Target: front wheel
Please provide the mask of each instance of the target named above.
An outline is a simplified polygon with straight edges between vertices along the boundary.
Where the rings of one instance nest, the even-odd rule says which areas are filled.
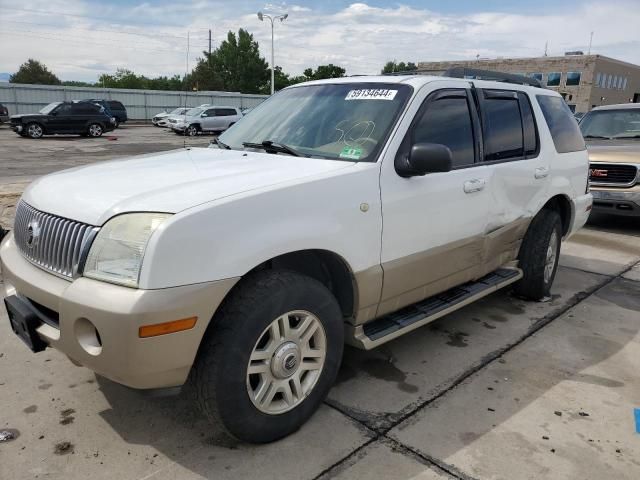
[[[525,275],[515,286],[516,294],[532,300],[540,300],[548,296],[558,268],[562,234],[562,224],[560,216],[556,210],[544,209],[534,217],[524,238],[519,252],[519,265]]]
[[[244,441],[259,443],[274,441],[297,430],[318,408],[333,384],[342,358],[344,336],[341,311],[335,298],[321,282],[294,272],[269,270],[255,274],[236,290],[213,320],[200,348],[192,374],[191,381],[198,405],[206,416],[225,433]]]
[[[99,137],[103,134],[103,129],[101,125],[96,123],[92,123],[94,124],[90,124],[87,131],[89,136],[95,138]]]
[[[197,126],[193,125],[191,125],[187,128],[186,133],[186,135],[191,136],[195,136],[197,135],[199,130]]]

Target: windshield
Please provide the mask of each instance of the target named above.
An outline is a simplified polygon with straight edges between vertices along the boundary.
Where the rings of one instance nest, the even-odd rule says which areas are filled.
[[[51,103],[44,107],[39,111],[39,113],[44,114],[48,114],[59,105],[62,103],[60,102],[53,102],[55,103]]]
[[[219,138],[223,144],[234,149],[243,149],[243,143],[258,144],[269,142],[287,146],[302,155],[350,161],[376,161],[376,156],[412,91],[411,86],[394,83],[349,83],[345,84],[327,84],[303,86],[286,89],[275,95],[251,111],[251,115],[245,117]]]
[[[621,138],[631,138],[640,136],[640,109],[619,109],[617,110],[599,110],[593,111],[585,115],[580,123],[580,128],[585,138],[606,138],[610,139]]]
[[[187,110],[186,112],[182,112],[178,113],[181,115],[185,114],[188,116],[197,116],[203,112],[205,110],[203,109],[198,107]]]
[[[177,107],[179,108],[176,108],[170,112],[169,111],[169,115],[180,115],[185,113],[188,109],[186,109],[181,107]]]

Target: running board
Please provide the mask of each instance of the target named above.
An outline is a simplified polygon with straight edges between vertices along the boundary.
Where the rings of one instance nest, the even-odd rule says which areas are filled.
[[[356,347],[367,350],[374,348],[476,301],[522,278],[523,272],[518,268],[500,268],[477,280],[458,286],[392,313],[386,315],[363,325],[348,327],[347,342]]]

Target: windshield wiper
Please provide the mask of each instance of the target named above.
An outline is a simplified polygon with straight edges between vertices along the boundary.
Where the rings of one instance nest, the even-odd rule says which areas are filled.
[[[287,145],[280,143],[274,142],[270,140],[265,140],[260,143],[245,142],[244,141],[242,145],[247,148],[252,148],[265,150],[268,153],[285,153],[294,156],[299,157],[306,156],[297,151],[291,147]]]
[[[222,142],[217,138],[216,138],[212,140],[211,143],[215,143],[217,145],[221,148],[229,150],[231,150],[231,147],[226,144]]]
[[[615,136],[611,138],[613,139],[631,139],[640,138],[640,135],[618,135],[620,136]]]
[[[611,137],[596,135],[587,135],[583,138],[588,139],[611,139]]]

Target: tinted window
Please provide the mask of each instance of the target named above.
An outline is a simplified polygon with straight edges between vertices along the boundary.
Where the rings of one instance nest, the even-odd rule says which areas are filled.
[[[72,110],[72,114],[79,115],[96,114],[100,111],[100,107],[96,105],[88,103],[77,103],[79,104],[74,104]]]
[[[538,138],[537,127],[528,95],[523,92],[518,93],[523,126],[523,139],[525,155],[534,155],[538,150]]]
[[[523,127],[520,112],[518,96],[513,92],[483,91],[484,97],[482,103],[483,127],[486,161],[501,160],[523,156]]]
[[[122,103],[118,101],[109,101],[107,102],[110,109],[120,110],[124,110],[124,107]]]
[[[72,109],[72,105],[70,104],[61,104],[61,105],[53,111],[57,115],[65,115],[70,114]]]
[[[453,168],[474,164],[474,142],[472,122],[466,95],[463,91],[458,97],[446,97],[430,102],[422,117],[414,128],[412,143],[433,143],[446,145],[453,153]]]
[[[231,116],[236,115],[236,111],[233,109],[226,109],[222,108],[224,109],[216,109],[217,115],[220,116]]]
[[[562,153],[584,150],[585,144],[578,125],[564,100],[560,97],[544,95],[538,95],[537,99],[543,113],[546,122],[548,126],[557,152]]]
[[[217,116],[216,109],[209,109],[204,112],[204,116],[208,117],[212,117]]]

